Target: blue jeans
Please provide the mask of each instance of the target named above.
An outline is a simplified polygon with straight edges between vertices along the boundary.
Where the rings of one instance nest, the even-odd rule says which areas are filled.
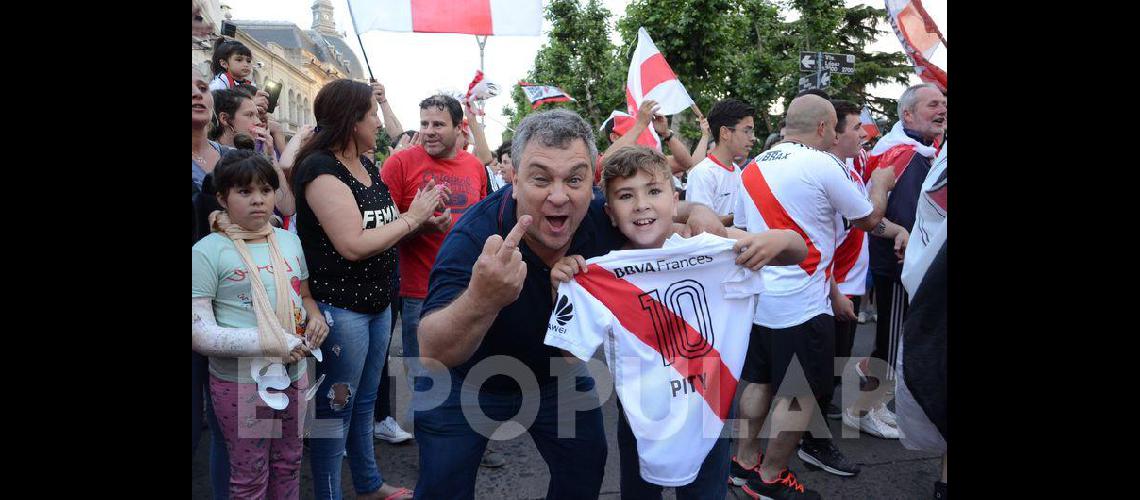
[[[705,457],[697,477],[689,484],[674,488],[677,500],[723,500],[727,494],[727,483],[730,470],[730,439],[722,436]],[[640,467],[635,438],[619,401],[618,408],[618,438],[620,462],[620,487],[622,499],[661,499],[663,487],[646,481],[640,476]],[[729,416],[733,418],[734,410]]]
[[[413,399],[416,395],[415,391],[416,377],[424,376],[424,370],[419,358],[418,327],[423,300],[409,297],[401,297],[402,307],[401,314],[402,356],[406,371],[407,385]],[[412,404],[407,411],[409,417],[413,416]]]
[[[402,334],[403,356],[411,374],[414,370],[416,375],[422,375],[421,365],[418,361],[419,354],[418,329],[423,300],[409,297],[402,297],[401,326]],[[409,375],[409,386],[414,388],[414,379]]]
[[[321,347],[324,361],[317,364],[317,376],[326,375],[314,399],[316,420],[311,428],[309,453],[316,499],[342,499],[341,484],[342,451],[347,451],[354,488],[358,495],[375,492],[383,486],[383,479],[376,463],[373,439],[373,415],[381,371],[384,367],[390,335],[391,308],[375,314],[363,314],[317,302],[328,321],[330,332]],[[333,386],[345,383],[350,391],[344,405],[333,405]]]
[[[461,393],[478,398],[479,406],[488,418],[498,421],[507,420],[518,413],[525,398],[538,398],[538,409],[535,421],[526,428],[549,469],[550,479],[546,498],[551,500],[597,498],[600,492],[607,450],[601,410],[598,406],[593,380],[583,366],[581,373],[575,380],[574,387],[584,401],[592,401],[593,409],[582,411],[558,411],[558,387],[565,383],[563,390],[572,390],[563,379],[539,388],[539,394],[490,394],[465,386],[460,378],[453,373],[450,393],[442,404],[432,409],[415,412],[415,434],[419,449],[419,480],[415,489],[415,498],[473,499],[477,470],[489,438],[474,429],[463,412]],[[416,391],[428,390],[434,380],[422,377],[416,384]],[[559,437],[559,419],[564,428],[573,430],[573,437]]]

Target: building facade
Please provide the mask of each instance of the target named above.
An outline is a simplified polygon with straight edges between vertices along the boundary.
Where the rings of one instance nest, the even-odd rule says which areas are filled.
[[[365,81],[364,69],[345,40],[345,32],[337,32],[333,16],[333,8],[329,0],[317,0],[312,4],[313,22],[310,30],[302,30],[293,23],[276,21],[232,20],[227,5],[216,0],[203,0],[204,16],[214,21],[219,32],[224,19],[237,26],[236,38],[251,49],[255,68],[250,78],[258,88],[264,88],[267,81],[282,82],[282,89],[275,111],[270,115],[283,126],[287,136],[295,134],[301,126],[314,123],[312,104],[318,91],[328,82],[343,78]],[[210,65],[212,45],[206,48],[195,46],[192,63],[206,74],[211,76]]]

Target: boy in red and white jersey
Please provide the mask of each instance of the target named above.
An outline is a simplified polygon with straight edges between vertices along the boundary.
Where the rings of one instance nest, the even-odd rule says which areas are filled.
[[[751,313],[762,284],[758,269],[765,264],[788,265],[801,261],[808,252],[801,238],[791,231],[768,231],[755,235],[730,227],[731,240],[705,233],[688,239],[675,234],[672,219],[678,204],[666,158],[658,151],[632,146],[607,155],[603,170],[607,215],[628,240],[624,249],[585,261],[581,256],[566,256],[551,271],[552,284],[561,282],[544,343],[560,348],[585,361],[603,344],[619,397],[619,443],[623,498],[660,498],[662,486],[677,487],[678,498],[725,498],[729,465],[729,440],[720,436],[725,420],[732,418],[732,401],[747,349],[750,325],[738,320]]]

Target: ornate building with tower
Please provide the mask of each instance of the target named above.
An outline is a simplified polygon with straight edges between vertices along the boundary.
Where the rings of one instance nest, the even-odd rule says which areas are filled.
[[[364,69],[345,40],[346,33],[337,31],[333,15],[333,6],[329,0],[315,0],[312,6],[313,20],[310,30],[303,30],[293,23],[278,21],[233,20],[223,0],[202,0],[204,14],[220,31],[223,20],[232,23],[237,27],[235,38],[251,49],[255,66],[251,78],[260,89],[269,80],[283,83],[277,106],[272,115],[283,127],[289,136],[297,132],[300,127],[314,122],[312,104],[318,91],[328,82],[342,78],[366,81]],[[192,63],[210,77],[210,60],[213,47],[195,43]]]

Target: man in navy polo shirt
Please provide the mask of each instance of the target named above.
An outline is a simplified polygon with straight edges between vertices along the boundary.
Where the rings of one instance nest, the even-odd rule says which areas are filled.
[[[604,213],[602,192],[592,189],[597,151],[591,127],[575,113],[559,109],[528,116],[520,123],[512,144],[515,181],[469,209],[445,240],[433,267],[419,327],[420,354],[431,378],[418,378],[414,397],[416,438],[420,449],[420,478],[415,491],[416,498],[473,498],[478,463],[492,431],[497,439],[510,438],[510,430],[527,429],[552,475],[546,498],[596,498],[599,494],[607,451],[600,404],[586,365],[564,358],[560,351],[543,343],[553,304],[549,266],[565,255],[579,254],[588,259],[619,248],[624,241]],[[694,235],[705,230],[723,235],[725,230],[714,213],[705,206],[685,204],[678,210]],[[513,420],[521,426],[498,426],[502,420]]]

